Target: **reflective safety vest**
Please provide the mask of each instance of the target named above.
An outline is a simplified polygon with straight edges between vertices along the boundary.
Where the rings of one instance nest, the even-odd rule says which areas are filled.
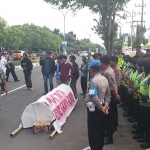
[[[150,87],[149,82],[148,82],[150,78],[150,74],[147,76],[141,81],[140,86],[140,92],[142,95],[142,101],[145,102],[150,102]]]
[[[124,63],[124,57],[121,53],[120,55],[117,55],[118,59],[118,65],[121,69],[123,67]]]
[[[139,74],[135,80],[135,87],[137,88],[141,87],[140,86],[141,81],[145,78],[145,73],[143,72],[140,74]]]
[[[136,79],[139,74],[138,70],[136,70],[133,75],[132,78],[133,83],[135,86],[135,83]]]

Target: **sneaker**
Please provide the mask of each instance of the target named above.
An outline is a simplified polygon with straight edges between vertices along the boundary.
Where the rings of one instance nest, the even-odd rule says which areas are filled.
[[[84,93],[83,98],[86,98],[86,94],[85,95]]]
[[[31,91],[33,91],[33,88],[30,88]]]
[[[75,100],[78,101],[77,97]]]
[[[24,87],[24,90],[28,90],[30,89],[26,87],[25,89]]]
[[[46,95],[48,93],[43,93],[43,95]]]

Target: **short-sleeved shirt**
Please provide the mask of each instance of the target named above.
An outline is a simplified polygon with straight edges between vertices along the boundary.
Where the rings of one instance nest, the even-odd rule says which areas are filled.
[[[120,69],[117,65],[115,69],[114,67],[115,77],[118,88],[120,86],[122,77],[121,69]]]
[[[110,90],[110,91],[114,91],[115,90],[115,86],[114,86],[116,83],[115,74],[113,69],[109,66],[104,70],[101,70],[101,74],[107,78],[109,84]]]
[[[84,65],[84,63],[81,64],[81,69],[88,70],[89,68],[88,69],[89,63],[87,61]],[[81,71],[81,76],[83,77],[87,77],[88,75],[88,71]]]
[[[2,68],[0,68],[0,82],[1,84],[2,80],[6,79],[5,73],[4,72]]]

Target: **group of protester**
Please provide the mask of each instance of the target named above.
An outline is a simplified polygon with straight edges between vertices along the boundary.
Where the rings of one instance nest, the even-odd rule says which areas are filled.
[[[90,53],[87,58],[82,56],[82,63],[80,68],[76,62],[76,57],[72,55],[68,57],[70,62],[67,61],[67,56],[63,55],[57,57],[57,62],[56,64],[51,52],[46,52],[46,56],[40,59],[40,64],[44,82],[44,91],[43,96],[54,89],[53,79],[55,75],[56,81],[56,87],[63,83],[64,84],[69,85],[69,82],[75,97],[77,100],[77,91],[76,84],[81,72],[81,86],[83,98],[85,98],[85,102],[87,109],[87,114],[88,134],[89,144],[92,150],[103,150],[103,146],[107,144],[113,144],[113,136],[118,126],[118,107],[123,107],[125,117],[129,117],[127,120],[130,122],[136,122],[138,123],[131,126],[136,129],[132,131],[133,137],[134,139],[138,139],[138,142],[146,142],[143,144],[141,144],[141,148],[150,148],[150,53],[145,54],[141,52],[141,48],[139,45],[137,48],[137,52],[135,57],[131,57],[128,55],[124,55],[119,47],[117,53],[113,56],[104,55],[100,54],[94,54],[92,59]],[[19,81],[15,73],[15,68],[13,63],[12,52],[10,51],[7,60],[2,56],[2,52],[0,52],[0,70],[1,80],[3,84],[4,91],[8,92],[7,87],[6,81],[9,82],[8,78],[11,71],[13,77],[15,81]],[[33,66],[31,61],[26,53],[24,53],[23,58],[21,62],[21,66],[23,69],[25,80],[26,86],[26,90],[33,90],[32,86],[31,75],[32,70]],[[4,66],[5,64],[7,68],[5,73]],[[49,80],[49,86],[47,85]]]

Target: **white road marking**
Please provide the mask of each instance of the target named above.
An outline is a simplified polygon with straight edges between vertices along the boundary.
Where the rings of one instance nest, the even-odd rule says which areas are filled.
[[[86,147],[88,148],[81,149],[84,150],[91,150],[90,147]]]
[[[24,86],[21,86],[15,89],[8,92],[8,94],[9,94],[22,88],[26,86],[27,85],[22,85]],[[6,94],[5,93],[0,96],[5,96]]]

